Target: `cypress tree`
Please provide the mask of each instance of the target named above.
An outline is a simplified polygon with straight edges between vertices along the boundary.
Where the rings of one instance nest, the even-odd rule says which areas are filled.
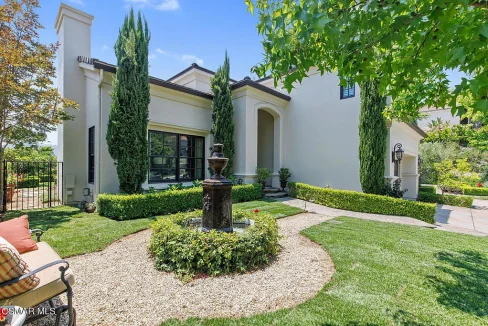
[[[386,121],[383,114],[386,104],[386,97],[379,95],[378,81],[372,80],[361,83],[360,87],[361,103],[360,111],[359,132],[360,143],[359,148],[360,172],[360,182],[364,193],[382,194],[384,190],[385,157],[387,148],[386,142],[387,138],[387,132]]]
[[[148,48],[150,37],[147,22],[139,12],[136,23],[132,8],[129,15],[125,19],[114,48],[118,67],[113,82],[112,101],[106,138],[109,152],[115,163],[121,192],[130,194],[142,192],[141,184],[146,180],[148,170],[148,152],[147,127],[149,115],[148,107],[150,101],[148,63]]]
[[[228,56],[226,51],[223,65],[219,67],[211,81],[211,87],[214,97],[212,103],[212,132],[214,139],[214,143],[220,143],[224,145],[224,155],[229,159],[227,167],[222,173],[227,177],[231,176],[233,171],[234,157],[235,152],[234,143],[234,107],[233,107],[231,90],[229,82],[230,78],[230,64]]]

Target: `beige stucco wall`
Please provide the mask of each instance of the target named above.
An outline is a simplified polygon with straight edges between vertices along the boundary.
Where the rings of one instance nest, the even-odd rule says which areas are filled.
[[[329,74],[322,76],[316,71],[311,71],[309,78],[304,78],[301,84],[296,84],[290,95],[292,98],[287,108],[284,123],[284,159],[283,166],[290,168],[292,175],[291,180],[319,186],[328,186],[338,189],[347,189],[361,191],[359,180],[359,164],[358,155],[359,139],[358,130],[360,103],[359,88],[356,84],[356,97],[342,100],[340,96],[339,78],[334,74]]]
[[[87,112],[85,76],[83,70],[78,67],[77,56],[91,56],[91,25],[94,17],[63,4],[59,10],[55,25],[60,45],[57,52],[58,62],[57,72],[58,80],[58,88],[61,95],[78,103],[80,110],[69,110],[74,117],[74,121],[67,121],[58,130],[58,160],[64,162],[64,183],[66,187],[66,181],[74,180],[74,185],[68,184],[69,188],[63,191],[63,202],[69,202],[83,200],[83,189],[85,185],[87,172],[87,148],[85,141],[86,112]]]
[[[424,130],[428,130],[429,129],[428,125],[431,121],[436,120],[439,118],[443,121],[448,121],[451,125],[455,125],[460,123],[460,117],[458,116],[453,117],[450,109],[423,109],[425,110],[421,110],[421,112],[428,115],[428,116],[418,121],[418,124],[420,128]]]

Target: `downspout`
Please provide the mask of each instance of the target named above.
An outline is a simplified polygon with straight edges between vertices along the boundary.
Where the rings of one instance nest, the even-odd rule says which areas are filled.
[[[98,103],[99,109],[99,122],[98,131],[99,133],[97,157],[98,157],[98,172],[96,186],[96,195],[100,194],[101,184],[101,160],[102,128],[102,87],[104,74],[104,70],[100,68],[99,77],[98,89],[99,93]]]

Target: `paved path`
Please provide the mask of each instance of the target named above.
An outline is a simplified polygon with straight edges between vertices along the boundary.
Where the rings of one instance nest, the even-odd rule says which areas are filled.
[[[437,205],[436,224],[434,225],[409,217],[354,212],[345,210],[336,209],[298,199],[286,197],[279,200],[288,205],[301,208],[311,212],[333,217],[342,216],[349,216],[363,219],[404,224],[438,229],[441,230],[478,236],[488,236],[488,200],[479,200],[475,199],[473,208],[466,208],[444,205]]]
[[[439,226],[449,231],[459,232],[485,236],[488,235],[488,200],[474,199],[473,206],[472,208],[467,208],[445,205],[437,205],[436,221]]]

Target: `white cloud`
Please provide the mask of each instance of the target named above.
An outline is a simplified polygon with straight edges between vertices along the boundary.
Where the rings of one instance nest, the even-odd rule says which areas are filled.
[[[149,60],[155,59],[156,57],[156,55],[154,54],[149,54],[148,57]]]
[[[80,5],[84,5],[84,1],[82,0],[69,0],[70,2],[76,4]]]
[[[109,49],[109,46],[107,45],[103,45],[102,47],[102,51],[105,51]]]
[[[168,55],[169,54],[165,51],[159,48],[158,47],[156,51],[160,54],[164,55]]]
[[[189,54],[180,54],[167,51],[164,50],[160,48],[156,49],[157,54],[163,55],[169,57],[187,64],[197,63],[198,65],[203,66],[204,62],[204,60],[200,58],[195,55]],[[154,55],[155,59],[156,55]]]
[[[180,57],[180,60],[188,64],[195,63],[196,63],[201,66],[203,66],[204,62],[203,59],[200,58],[194,55],[185,54]]]
[[[143,8],[147,6],[147,7],[162,11],[171,11],[176,10],[180,8],[179,4],[179,0],[125,0],[126,5],[132,5],[139,8]],[[83,1],[81,0],[72,0],[75,1]]]

